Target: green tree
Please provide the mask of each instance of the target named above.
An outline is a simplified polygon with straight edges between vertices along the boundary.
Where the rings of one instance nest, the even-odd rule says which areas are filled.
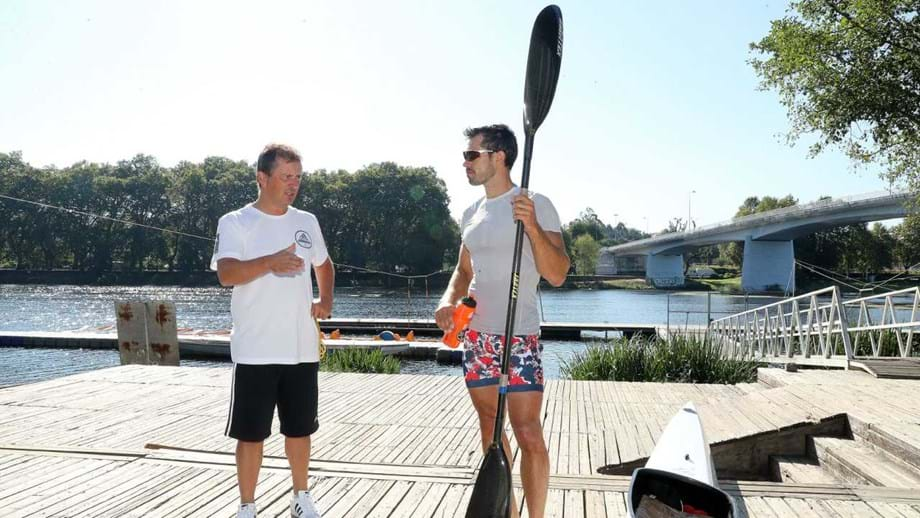
[[[63,185],[59,193],[59,206],[80,211],[86,213],[92,213],[96,208],[94,203],[95,195],[93,190],[95,178],[103,174],[104,166],[83,162],[79,162],[67,168],[62,171]],[[97,228],[93,224],[95,218],[76,212],[57,212],[60,221],[59,230],[63,236],[64,246],[69,257],[70,267],[76,270],[82,270],[87,269],[92,252],[92,245]]]
[[[211,237],[215,235],[218,220],[223,214],[241,207],[255,200],[257,193],[254,167],[243,161],[233,161],[226,157],[208,157],[200,164],[181,162],[170,171],[171,228],[184,234],[173,234],[168,237],[171,251],[167,260],[170,269],[185,271],[207,269],[214,242],[189,236]]]
[[[594,240],[599,242],[606,237],[608,226],[603,223],[592,208],[588,207],[580,214],[578,218],[569,223],[568,227],[570,236],[574,241],[580,236],[584,234],[590,235]]]
[[[354,173],[318,171],[306,176],[303,182],[298,204],[317,215],[321,222],[326,240],[336,261],[347,264],[392,272],[398,270],[417,275],[442,269],[448,253],[452,261],[459,245],[459,231],[456,223],[451,219],[448,206],[449,202],[445,184],[431,167],[405,167],[389,162],[370,165]]]
[[[636,229],[628,227],[621,222],[614,227],[606,224],[606,239],[604,243],[601,243],[605,246],[611,246],[627,242],[643,239],[649,237],[649,235]]]
[[[0,264],[22,268],[54,268],[65,266],[88,271],[107,271],[118,265],[131,271],[163,267],[185,271],[207,269],[219,216],[255,200],[257,192],[253,165],[220,157],[208,157],[201,163],[182,162],[173,168],[162,168],[153,157],[141,154],[113,165],[80,162],[62,170],[53,167],[37,169],[24,162],[20,153],[0,154],[0,194],[71,210],[61,210],[0,198]],[[448,253],[452,262],[459,243],[458,227],[449,214],[446,187],[431,168],[402,167],[390,162],[371,165],[355,173],[322,171],[303,177],[300,195],[293,205],[313,212],[321,219],[334,260],[387,271],[402,270],[417,274],[440,270]]]
[[[880,272],[885,269],[893,267],[894,258],[894,252],[896,248],[896,239],[890,230],[880,223],[876,221],[872,226],[866,256],[866,266],[868,271],[873,272]]]
[[[905,269],[909,268],[920,263],[920,215],[914,213],[907,216],[902,223],[893,230],[897,240],[897,244],[895,248],[895,254],[897,262]]]
[[[158,268],[166,256],[166,233],[146,227],[166,228],[170,223],[171,206],[167,195],[168,179],[154,157],[146,155],[138,155],[130,160],[120,161],[115,168],[115,175],[125,178],[126,207],[123,215],[125,220],[138,225],[126,225],[124,232],[125,237],[123,259],[126,269],[130,271],[139,271],[151,268]]]
[[[30,268],[36,266],[36,249],[33,239],[41,218],[35,216],[36,212],[45,210],[15,200],[41,201],[44,195],[43,172],[24,162],[20,151],[7,154],[0,154],[0,194],[17,199],[13,200],[4,198],[0,204],[0,217],[4,223],[0,227],[0,235],[4,249],[3,253],[16,269]]]
[[[820,138],[809,148],[812,157],[830,146],[842,149],[856,165],[875,163],[884,168],[889,178],[906,180],[916,189],[920,170],[920,18],[917,0],[799,0],[792,2],[787,17],[772,22],[770,32],[758,42],[750,44],[753,56],[750,62],[761,80],[761,88],[778,91],[782,104],[787,108],[791,124],[788,140],[794,144],[802,135],[817,134]]]
[[[686,231],[687,227],[687,222],[681,218],[677,217],[669,220],[667,227],[661,231],[661,234],[666,234],[673,233],[682,232]]]
[[[596,268],[600,247],[593,237],[587,234],[581,234],[575,240],[572,247],[573,253],[573,259],[576,273],[580,275],[595,275]]]

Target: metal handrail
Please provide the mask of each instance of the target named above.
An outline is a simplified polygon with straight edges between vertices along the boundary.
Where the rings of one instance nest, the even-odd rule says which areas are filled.
[[[914,332],[920,333],[920,287],[907,288],[843,301],[838,287],[829,287],[766,305],[712,321],[707,330],[708,336],[720,341],[732,350],[763,356],[810,357],[816,338],[818,349],[825,358],[839,357],[837,343],[843,343],[845,361],[849,362],[858,353],[864,352],[860,345],[866,336],[869,341],[869,357],[891,356],[891,352],[882,350],[884,337],[893,335],[897,342],[897,357],[909,357],[914,351]],[[905,297],[911,297],[910,302],[904,303]],[[849,325],[855,315],[855,325]]]
[[[708,336],[724,346],[728,354],[765,358],[791,358],[799,356],[809,358],[814,354],[829,358],[837,356],[838,344],[843,344],[846,365],[854,357],[851,345],[847,319],[838,287],[833,286],[762,306],[712,321],[707,328]],[[819,298],[830,296],[829,303],[819,302]]]

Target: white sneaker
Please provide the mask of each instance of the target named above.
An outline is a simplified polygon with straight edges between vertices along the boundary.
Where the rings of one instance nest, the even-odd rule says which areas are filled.
[[[255,503],[246,503],[244,504],[240,504],[237,514],[237,518],[257,518],[256,506]]]
[[[292,518],[322,518],[309,492],[302,490],[297,492],[296,492],[291,501],[290,508]]]

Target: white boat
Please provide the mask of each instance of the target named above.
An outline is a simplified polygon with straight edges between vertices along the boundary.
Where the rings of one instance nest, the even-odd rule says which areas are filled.
[[[636,469],[633,474],[629,489],[628,505],[631,518],[647,516],[707,516],[713,518],[731,518],[735,516],[732,499],[719,488],[714,465],[700,419],[693,404],[688,402],[671,420],[660,437],[645,467]],[[673,510],[673,514],[662,514],[661,510],[665,508]],[[639,511],[644,496],[646,510]]]

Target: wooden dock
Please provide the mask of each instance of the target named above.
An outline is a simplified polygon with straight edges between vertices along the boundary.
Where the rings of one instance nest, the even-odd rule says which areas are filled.
[[[233,462],[234,442],[223,436],[228,400],[230,368],[124,366],[0,390],[0,515],[12,517],[39,516],[232,517],[238,500]],[[761,369],[761,382],[734,386],[645,383],[549,381],[545,391],[544,423],[552,470],[547,516],[566,518],[624,517],[628,476],[598,475],[598,467],[627,463],[647,457],[669,418],[687,401],[695,401],[714,450],[722,451],[721,472],[727,459],[752,437],[761,443],[774,434],[845,420],[854,433],[880,437],[899,448],[903,459],[920,458],[920,381],[877,379],[863,372]],[[321,373],[320,428],[313,440],[312,486],[325,517],[463,517],[481,455],[476,420],[460,377]],[[907,475],[894,479],[888,484],[798,481],[726,480],[722,485],[735,499],[742,517],[920,517],[920,490]],[[257,496],[261,516],[286,516],[290,489],[282,442],[276,433],[266,444],[266,458]],[[513,444],[515,472],[521,458]]]

